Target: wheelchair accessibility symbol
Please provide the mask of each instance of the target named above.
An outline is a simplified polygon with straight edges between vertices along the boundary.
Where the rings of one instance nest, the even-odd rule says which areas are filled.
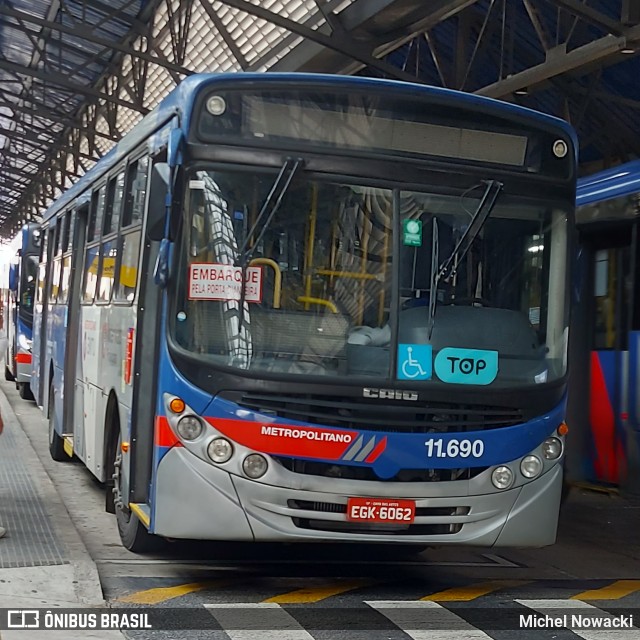
[[[398,363],[397,378],[401,380],[427,380],[432,378],[432,349],[431,345],[412,344],[398,344]]]

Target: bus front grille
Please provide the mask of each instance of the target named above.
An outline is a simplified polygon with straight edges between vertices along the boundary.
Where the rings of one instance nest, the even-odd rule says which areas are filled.
[[[327,463],[281,456],[273,456],[283,467],[292,472],[304,475],[308,475],[365,481],[404,482],[434,482],[468,480],[485,471],[489,467],[481,467],[446,469],[407,469],[399,470],[397,474],[389,478],[382,479],[376,475],[374,468],[367,466],[355,466]]]
[[[497,406],[436,402],[410,402],[394,400],[381,401],[364,398],[341,396],[324,396],[313,394],[274,394],[262,392],[230,392],[222,392],[220,396],[237,404],[243,408],[274,417],[314,424],[372,431],[415,433],[440,433],[478,431],[516,425],[525,421],[521,409]]]

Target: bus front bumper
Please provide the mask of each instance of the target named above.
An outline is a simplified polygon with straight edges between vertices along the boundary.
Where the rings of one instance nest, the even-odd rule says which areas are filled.
[[[489,470],[469,481],[418,483],[369,482],[301,475],[284,471],[276,486],[233,475],[191,454],[181,447],[174,447],[163,458],[157,470],[155,493],[155,508],[152,515],[152,532],[165,537],[217,540],[363,542],[410,544],[539,547],[554,544],[562,485],[562,465],[556,464],[535,480],[508,490],[479,492],[478,487],[487,482],[482,478]],[[415,522],[409,525],[347,523],[345,506],[349,497],[403,498],[415,501],[416,511]]]

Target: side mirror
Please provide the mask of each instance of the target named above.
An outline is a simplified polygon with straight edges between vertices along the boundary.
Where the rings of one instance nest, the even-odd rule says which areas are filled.
[[[9,270],[9,289],[13,292],[17,292],[18,288],[18,264],[11,264]]]
[[[147,223],[147,235],[151,241],[160,241],[164,238],[165,220],[167,202],[167,198],[170,192],[169,186],[170,176],[170,169],[167,163],[161,162],[153,165],[150,187],[149,206],[149,211]]]

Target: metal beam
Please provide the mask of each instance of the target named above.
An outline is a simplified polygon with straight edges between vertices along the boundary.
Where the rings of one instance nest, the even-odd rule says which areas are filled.
[[[309,40],[346,55],[393,78],[413,82],[417,81],[415,77],[382,60],[375,58],[363,44],[347,41],[343,38],[337,39],[293,21],[280,15],[245,0],[219,0],[221,3],[262,19],[266,21]],[[202,4],[209,2],[209,0],[200,0]]]
[[[597,11],[590,7],[585,3],[574,0],[546,0],[552,4],[566,10],[573,15],[616,36],[622,36],[624,33],[624,26],[620,23]]]
[[[588,65],[600,63],[617,54],[631,42],[637,42],[640,38],[640,27],[635,27],[626,31],[624,36],[607,35],[600,39],[566,53],[563,47],[555,48],[549,51],[545,62],[479,89],[476,93],[495,98],[503,98],[519,90],[526,89],[530,91],[534,87],[556,76],[570,72],[588,73]]]
[[[181,65],[176,64],[162,58],[135,49],[92,33],[90,25],[83,25],[79,27],[69,27],[65,25],[43,19],[9,7],[4,5],[0,5],[0,15],[6,15],[21,19],[27,22],[34,24],[88,41],[128,55],[152,62],[157,65],[184,75],[192,75],[193,71]]]
[[[62,74],[34,69],[10,62],[4,59],[0,59],[0,69],[39,79],[57,86],[73,94],[83,95],[95,98],[97,100],[103,100],[143,113],[148,113],[148,109],[143,110],[132,102],[123,100],[90,87],[78,84],[72,81],[67,77]]]

